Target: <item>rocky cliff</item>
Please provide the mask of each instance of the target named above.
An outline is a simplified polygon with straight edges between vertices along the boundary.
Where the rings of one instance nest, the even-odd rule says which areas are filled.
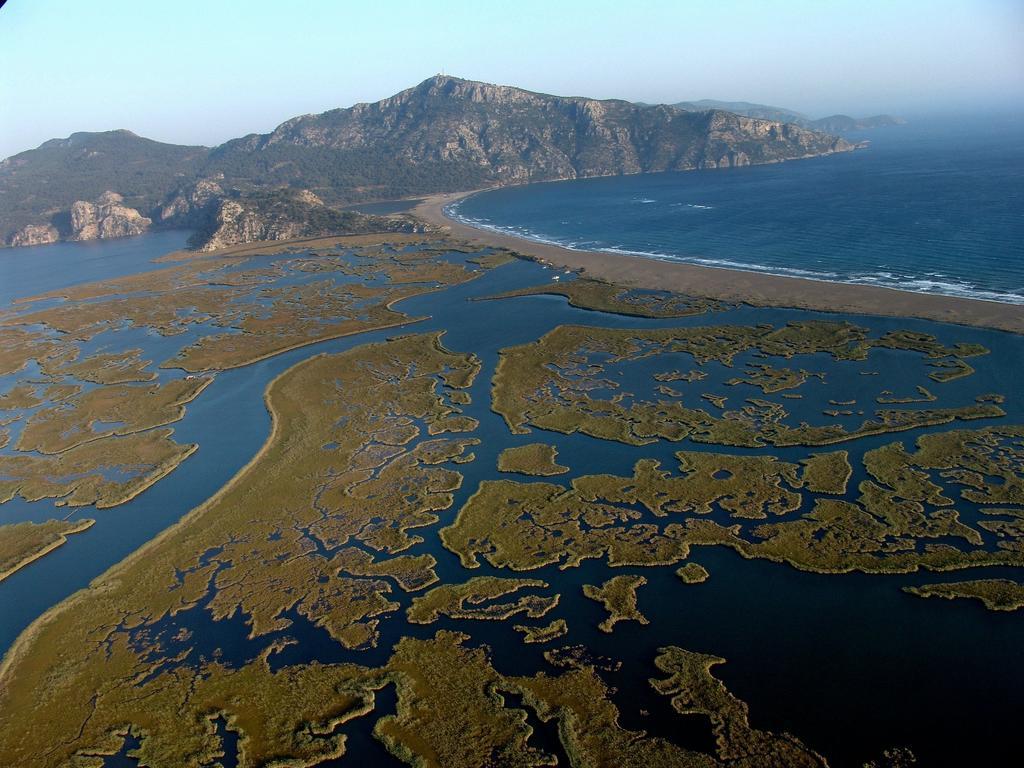
[[[143,216],[138,210],[125,206],[123,196],[111,191],[106,191],[95,202],[75,201],[70,208],[70,232],[66,239],[76,241],[116,238],[141,234],[147,230],[152,223],[151,219]]]
[[[50,224],[29,224],[16,231],[11,237],[8,244],[13,247],[24,246],[42,245],[56,242],[60,239],[60,235],[56,227]]]
[[[99,196],[95,201],[75,200],[67,212],[53,217],[53,223],[27,224],[9,236],[8,243],[11,247],[47,244],[61,240],[80,241],[115,238],[141,234],[149,229],[152,220],[144,216],[136,209],[126,206],[122,195],[108,190]]]
[[[349,211],[339,211],[329,208],[315,195],[307,190],[279,190],[268,193],[260,193],[219,201],[215,214],[207,227],[198,231],[190,241],[190,246],[204,252],[249,242],[272,241],[321,236],[381,232],[414,232],[423,230],[423,225],[406,218],[371,216]]]
[[[197,228],[205,225],[216,212],[217,207],[225,196],[225,192],[221,184],[224,178],[223,174],[218,174],[212,178],[202,179],[179,188],[157,207],[155,218],[161,225],[179,228]]]
[[[785,160],[852,149],[845,140],[779,122],[745,117],[719,110],[692,113],[665,106],[647,107],[623,101],[551,96],[514,88],[439,76],[380,102],[294,118],[267,135],[254,135],[229,143],[215,152],[212,162],[239,163],[261,159],[264,167],[272,166],[271,158],[293,154],[297,150],[355,153],[380,150],[410,166],[434,163],[460,168],[472,183],[507,183],[670,170],[726,167]],[[278,167],[282,182],[299,169],[284,163]]]

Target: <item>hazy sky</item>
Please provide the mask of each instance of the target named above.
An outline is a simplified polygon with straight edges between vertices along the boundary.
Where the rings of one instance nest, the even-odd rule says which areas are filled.
[[[838,112],[860,115],[884,111],[908,115],[979,107],[1024,108],[1024,2],[1017,0],[768,0],[565,1],[301,0],[179,0],[173,4],[133,0],[10,0],[0,11],[0,158],[78,130],[125,128],[165,142],[214,144],[250,132],[266,132],[290,116],[384,98],[444,69],[449,74],[559,94],[663,102],[705,98],[754,101],[789,107],[817,116]]]

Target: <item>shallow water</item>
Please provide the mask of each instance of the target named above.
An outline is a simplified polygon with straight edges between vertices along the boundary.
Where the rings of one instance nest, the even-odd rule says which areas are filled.
[[[468,222],[583,250],[602,250],[756,271],[1024,304],[1024,137],[1018,117],[1003,116],[988,119],[928,121],[848,135],[848,139],[870,141],[870,147],[855,152],[782,164],[733,169],[601,178],[508,188],[476,195],[451,207]]]
[[[625,724],[705,749],[711,734],[702,718],[681,719],[649,688],[656,648],[670,643],[728,659],[714,670],[736,696],[748,702],[754,726],[788,730],[841,766],[857,766],[891,746],[911,745],[925,766],[994,762],[1015,734],[1020,691],[1024,689],[1024,616],[990,612],[974,601],[925,600],[900,592],[900,586],[934,580],[1015,575],[1008,569],[979,569],[938,576],[817,575],[762,561],[748,561],[722,548],[695,548],[693,559],[711,571],[709,582],[686,586],[667,568],[612,568],[597,560],[563,572],[551,567],[523,575],[549,580],[563,599],[543,621],[565,617],[571,632],[560,642],[583,643],[596,653],[624,660],[622,671],[609,676]],[[552,273],[532,263],[514,262],[463,285],[401,302],[396,309],[429,319],[409,327],[319,343],[220,374],[174,426],[177,440],[200,443],[200,449],[173,473],[129,503],[107,510],[77,509],[75,517],[96,517],[95,527],[0,584],[0,648],[5,649],[36,616],[86,584],[214,493],[255,454],[268,434],[269,418],[262,399],[267,382],[297,362],[323,352],[337,352],[400,333],[445,330],[444,345],[455,351],[474,351],[483,362],[466,413],[480,420],[475,462],[455,467],[466,476],[453,504],[436,526],[415,531],[426,539],[408,552],[434,554],[442,583],[500,572],[485,564],[469,573],[441,543],[436,532],[451,521],[482,480],[504,477],[529,482],[565,483],[570,476],[600,472],[629,473],[637,458],[655,458],[671,469],[677,450],[770,454],[792,461],[810,452],[804,448],[735,449],[664,441],[642,447],[536,430],[528,435],[511,435],[502,418],[490,410],[490,381],[501,348],[531,341],[563,323],[632,328],[847,319],[878,334],[901,327],[935,333],[943,342],[981,342],[993,353],[973,360],[975,375],[943,385],[928,381],[924,367],[900,364],[919,355],[875,349],[866,362],[837,363],[825,355],[802,356],[783,364],[826,372],[826,386],[812,379],[800,388],[805,400],[786,401],[793,420],[823,421],[819,412],[830,397],[856,397],[867,407],[881,388],[909,394],[921,383],[940,396],[939,406],[966,405],[979,392],[1006,393],[1006,418],[938,428],[1024,422],[1024,401],[1016,395],[1024,338],[998,332],[906,320],[838,316],[789,310],[741,308],[677,320],[648,320],[575,309],[557,296],[478,302],[466,300],[549,280]],[[428,626],[409,625],[397,614],[383,620],[377,649],[349,652],[297,615],[286,633],[300,642],[271,657],[273,665],[319,660],[382,664],[400,636],[430,637],[440,628],[457,628],[492,647],[496,669],[511,675],[544,669],[543,646],[526,646],[510,621],[441,621]],[[611,636],[596,630],[604,609],[582,596],[581,588],[621,573],[639,573],[650,581],[639,593],[639,605],[652,624],[619,623]],[[214,623],[201,608],[179,614],[163,628],[188,627],[235,665],[255,657],[276,635],[249,641],[243,617]],[[572,475],[535,479],[496,473],[496,457],[504,447],[538,441],[554,444]],[[384,762],[384,751],[371,735],[374,717],[364,717],[343,726],[356,761]],[[628,386],[650,385],[652,371],[695,367],[691,358],[680,353],[625,365]],[[724,387],[723,381],[739,372],[743,358],[732,369],[709,363],[709,379],[690,386],[727,395],[734,401],[761,394],[751,386]],[[927,429],[844,442],[856,469],[851,488],[862,478],[861,452],[898,439],[908,445]],[[50,502],[0,504],[0,522],[65,515]],[[384,711],[395,710],[391,690],[379,694]],[[407,607],[413,597],[397,590],[390,597]],[[860,369],[881,370],[880,377],[847,374]],[[154,337],[162,355],[169,340]]]

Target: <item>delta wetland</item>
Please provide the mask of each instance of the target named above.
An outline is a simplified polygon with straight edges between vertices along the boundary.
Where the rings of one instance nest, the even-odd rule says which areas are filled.
[[[726,305],[596,284],[522,260],[425,235],[418,239],[298,244],[149,264],[145,271],[44,291],[13,303],[0,319],[0,415],[8,441],[0,452],[0,541],[37,555],[0,582],[0,595],[19,608],[3,627],[7,653],[0,676],[0,763],[101,766],[118,759],[153,766],[361,764],[366,758],[418,765],[860,765],[909,748],[924,766],[949,756],[982,761],[1006,746],[1024,639],[1019,593],[1024,576],[1024,406],[1014,384],[1024,345],[1016,335],[925,322]],[[886,629],[900,616],[914,626],[901,637]],[[854,746],[836,721],[854,725],[863,736]],[[944,708],[952,696],[981,704]]]

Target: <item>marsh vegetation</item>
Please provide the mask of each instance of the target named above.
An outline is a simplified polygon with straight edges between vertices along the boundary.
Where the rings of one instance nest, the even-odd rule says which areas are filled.
[[[824,756],[774,724],[788,717],[754,713],[714,673],[724,658],[685,649],[665,633],[663,602],[680,612],[735,578],[727,561],[702,556],[714,547],[790,574],[961,572],[981,566],[1024,567],[1024,426],[1002,423],[1014,396],[980,391],[960,364],[986,354],[984,347],[911,331],[876,332],[852,323],[815,320],[747,325],[716,322],[727,307],[573,280],[513,294],[560,293],[580,307],[630,316],[631,328],[551,324],[499,353],[452,345],[442,326],[307,357],[271,381],[264,396],[273,421],[265,445],[219,493],[31,625],[0,668],[0,764],[98,766],[125,747],[146,766],[197,767],[236,757],[239,766],[363,759],[351,737],[356,727],[411,765],[827,766]],[[0,319],[0,366],[9,378],[0,405],[10,444],[0,455],[0,500],[52,498],[58,505],[120,504],[174,469],[196,446],[175,442],[173,429],[223,370],[335,336],[411,322],[393,302],[464,284],[509,256],[425,240],[397,247],[375,242],[185,260],[165,269],[34,298]],[[90,520],[0,525],[0,573],[53,550]],[[918,595],[974,598],[1003,613],[1021,606],[1020,583],[970,572],[959,581],[892,587]],[[172,357],[106,341],[127,327],[179,344]],[[701,739],[675,735],[700,722]],[[663,708],[655,720],[628,707]],[[690,317],[685,327],[666,327],[673,317]],[[621,643],[642,636],[642,653]]]

